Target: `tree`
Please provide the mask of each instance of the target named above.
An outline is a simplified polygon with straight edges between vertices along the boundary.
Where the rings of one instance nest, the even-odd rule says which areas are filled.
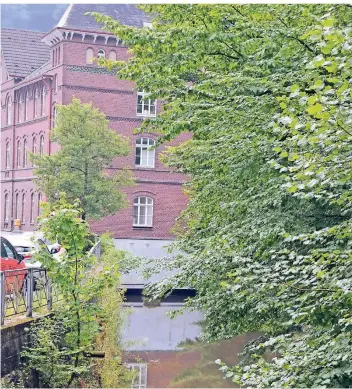
[[[244,386],[312,387],[317,386],[348,387],[352,380],[351,313],[352,256],[351,249],[351,88],[351,7],[344,5],[150,5],[144,8],[156,16],[151,30],[123,26],[110,18],[95,14],[96,19],[130,46],[133,56],[129,62],[104,63],[111,68],[116,68],[118,77],[132,79],[138,86],[164,102],[163,111],[155,120],[144,121],[143,126],[160,132],[163,139],[169,139],[185,130],[193,132],[193,139],[169,150],[164,160],[177,170],[188,174],[191,178],[186,187],[190,201],[177,226],[178,238],[176,247],[183,253],[153,269],[176,269],[176,274],[152,287],[150,292],[157,296],[173,288],[192,287],[197,291],[196,297],[189,300],[188,305],[205,313],[203,340],[213,341],[249,331],[262,331],[265,335],[247,346],[241,365],[231,368],[220,363],[224,374]],[[269,362],[265,356],[269,348],[275,357]]]
[[[75,97],[70,105],[57,105],[57,117],[51,140],[58,142],[60,150],[53,155],[30,155],[35,166],[36,184],[46,195],[49,201],[57,200],[59,193],[64,192],[71,203],[79,198],[84,218],[97,219],[116,212],[125,205],[125,196],[120,191],[121,187],[129,185],[133,182],[126,170],[114,175],[106,173],[104,169],[110,167],[115,157],[127,155],[129,150],[128,141],[114,131],[108,128],[108,123],[104,114],[90,104],[83,104]]]
[[[65,196],[61,196],[58,202],[45,204],[40,220],[40,226],[45,238],[53,241],[57,239],[65,250],[58,260],[48,253],[45,247],[35,256],[45,268],[56,292],[62,298],[54,305],[53,314],[34,324],[30,330],[30,343],[21,355],[26,359],[21,371],[25,373],[29,369],[36,372],[39,387],[78,387],[82,386],[97,387],[116,386],[126,384],[125,379],[130,376],[123,367],[121,361],[121,350],[117,342],[122,325],[122,314],[121,310],[122,298],[119,289],[119,274],[120,262],[129,254],[115,249],[112,240],[106,237],[102,238],[102,255],[99,260],[86,249],[86,244],[90,234],[88,225],[80,216],[82,212],[78,203],[72,205],[66,202]],[[96,351],[106,352],[106,358],[101,362],[95,363],[91,356]],[[109,373],[109,368],[114,369]]]

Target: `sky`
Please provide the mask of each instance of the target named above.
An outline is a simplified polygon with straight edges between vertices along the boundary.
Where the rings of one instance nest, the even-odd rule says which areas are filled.
[[[37,31],[47,32],[54,28],[54,27],[59,21],[69,4],[1,4],[1,28],[13,28]]]

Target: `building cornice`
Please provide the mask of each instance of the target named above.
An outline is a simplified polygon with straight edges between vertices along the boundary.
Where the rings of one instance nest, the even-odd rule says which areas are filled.
[[[100,31],[96,31],[70,28],[59,27],[52,30],[46,35],[42,38],[42,42],[46,43],[47,45],[52,46],[63,41],[72,41],[73,37],[76,35],[80,36],[82,42],[84,42],[87,37],[93,37],[93,43],[95,43],[98,38],[105,38],[105,44],[107,44],[108,40],[111,39],[115,40],[116,47],[123,42],[116,37],[116,36],[111,33],[104,32]]]

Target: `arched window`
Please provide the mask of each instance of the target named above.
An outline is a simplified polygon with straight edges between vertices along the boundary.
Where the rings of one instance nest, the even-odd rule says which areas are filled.
[[[58,78],[57,73],[54,78],[54,92],[56,93],[58,90]]]
[[[36,137],[34,137],[33,140],[32,149],[32,153],[35,154],[37,153],[37,144]]]
[[[31,197],[30,212],[30,223],[34,223],[34,193],[31,193]]]
[[[46,92],[45,87],[42,88],[41,103],[41,116],[44,116],[45,114],[45,102]]]
[[[39,93],[37,88],[35,89],[34,100],[34,117],[38,117],[38,113],[39,109],[38,111],[39,99]]]
[[[16,193],[15,198],[15,219],[18,219],[19,217],[19,210],[20,206],[19,201],[19,193]]]
[[[26,201],[26,197],[25,193],[23,193],[22,198],[22,199],[21,220],[22,224],[25,224],[25,213]]]
[[[52,128],[54,128],[56,124],[57,116],[57,108],[55,105],[53,108],[52,124]]]
[[[99,49],[98,52],[98,59],[101,58],[103,58],[104,60],[105,56],[105,51],[103,49]]]
[[[28,144],[27,139],[25,139],[23,145],[23,167],[27,167],[28,161]]]
[[[87,48],[86,53],[86,62],[87,64],[91,64],[93,60],[94,54],[93,49],[91,48]]]
[[[4,220],[6,223],[9,219],[9,196],[6,192],[4,199]]]
[[[116,61],[117,57],[116,52],[113,50],[109,52],[109,60],[111,60]]]
[[[23,96],[22,94],[19,98],[18,111],[18,122],[22,122],[23,118]]]
[[[134,199],[133,206],[134,207],[133,214],[133,226],[144,227],[152,227],[153,221],[153,199],[145,196],[141,196]]]
[[[41,209],[42,195],[41,193],[38,193],[38,217],[41,213]]]
[[[40,157],[43,157],[44,153],[44,137],[45,136],[41,135],[40,140],[40,147],[39,151]]]
[[[153,139],[149,138],[137,138],[136,141],[136,153],[135,164],[138,166],[151,167],[152,169],[155,165],[155,142]]]
[[[6,158],[5,165],[6,169],[9,169],[10,167],[10,162],[11,164],[10,157],[10,143],[9,140],[6,144]]]
[[[152,100],[147,98],[148,94],[143,91],[137,93],[137,115],[150,116],[155,116],[156,114],[156,100]]]
[[[11,99],[12,98],[8,97],[6,103],[6,121],[7,125],[10,125],[11,123]]]
[[[59,45],[58,52],[57,64],[60,64],[60,53],[61,55],[60,51],[60,47]]]
[[[56,65],[56,49],[54,49],[53,52],[53,67],[57,66]]]
[[[19,139],[17,142],[17,166],[18,168],[21,167],[21,142]]]
[[[28,92],[26,92],[25,97],[24,106],[24,110],[25,120],[28,120],[28,111],[29,99]]]

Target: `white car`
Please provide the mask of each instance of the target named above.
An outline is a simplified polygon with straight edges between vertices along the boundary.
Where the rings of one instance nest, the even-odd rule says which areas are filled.
[[[64,250],[63,249],[58,242],[53,244],[48,242],[43,239],[41,233],[21,232],[12,232],[10,233],[3,233],[4,237],[12,244],[18,253],[24,257],[24,262],[27,268],[32,267],[36,268],[41,267],[41,263],[39,261],[35,261],[35,253],[39,246],[45,246],[55,259],[60,260],[60,257]],[[31,239],[35,236],[35,242]]]

